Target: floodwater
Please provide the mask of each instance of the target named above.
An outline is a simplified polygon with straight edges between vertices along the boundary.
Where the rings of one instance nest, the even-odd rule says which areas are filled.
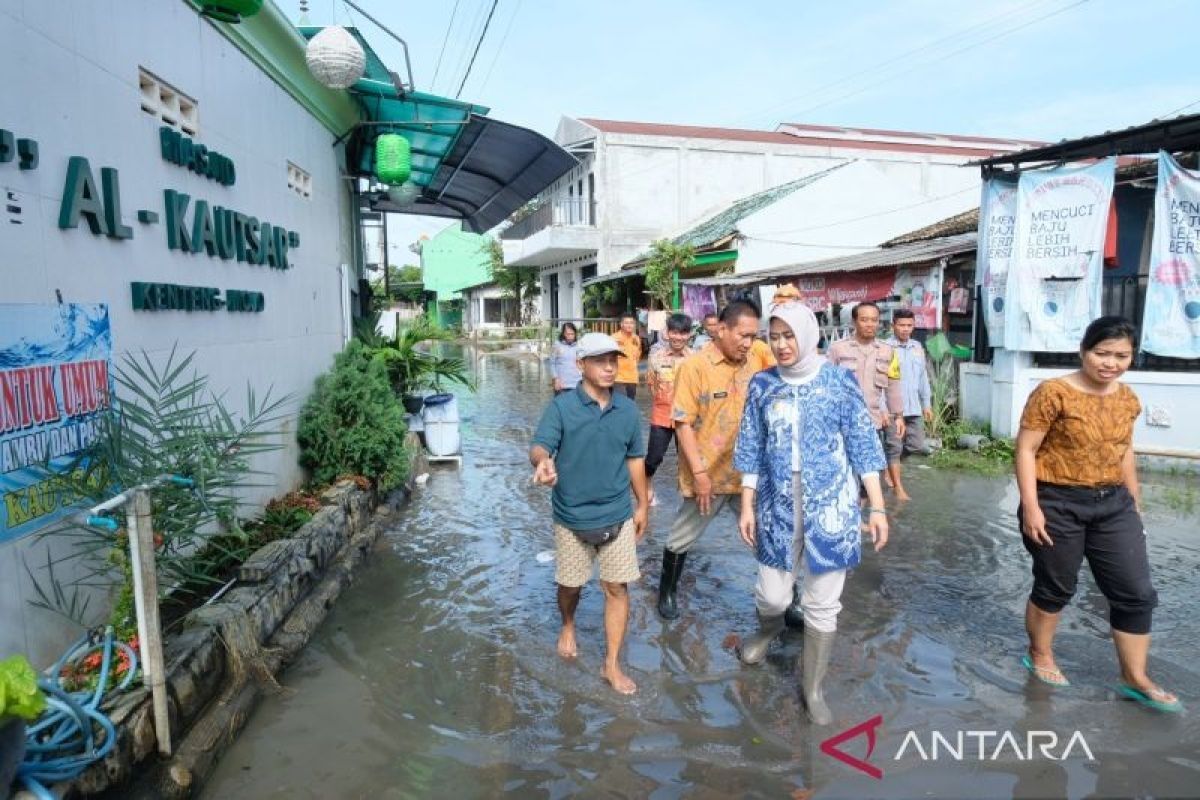
[[[1055,691],[1030,680],[1018,661],[1024,646],[1022,612],[1029,587],[1028,560],[1015,525],[1015,482],[926,469],[911,460],[906,475],[913,502],[894,511],[892,542],[881,554],[869,554],[848,581],[826,696],[837,719],[823,730],[806,722],[796,694],[802,635],[789,633],[755,669],[740,666],[728,640],[753,627],[753,560],[728,515],[718,518],[690,555],[681,585],[682,617],[667,625],[654,612],[661,548],[675,505],[673,449],[655,481],[662,503],[651,511],[651,537],[641,548],[642,580],[633,586],[625,659],[640,691],[632,699],[616,695],[599,677],[603,646],[601,594],[594,582],[585,591],[578,612],[580,658],[566,663],[554,654],[558,623],[551,564],[536,558],[552,546],[548,492],[531,484],[525,449],[549,390],[537,362],[492,354],[477,359],[480,394],[462,400],[463,468],[437,466],[300,657],[281,678],[287,691],[266,698],[204,791],[205,798],[544,798],[1071,797],[1200,797],[1200,623],[1197,616],[1200,511],[1194,480],[1157,478],[1147,488],[1151,562],[1159,595],[1151,674],[1189,704],[1185,715],[1159,715],[1117,698],[1112,688],[1117,676],[1102,598],[1087,573],[1059,631],[1058,659],[1073,686]],[[869,756],[865,731],[840,747],[883,773],[876,779],[822,752],[819,742],[863,722],[876,739]]]

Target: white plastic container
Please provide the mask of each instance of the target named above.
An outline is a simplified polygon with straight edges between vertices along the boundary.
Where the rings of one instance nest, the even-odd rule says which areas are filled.
[[[432,456],[449,456],[459,454],[461,446],[456,396],[446,393],[425,397],[425,404],[421,414],[424,429],[426,448]]]

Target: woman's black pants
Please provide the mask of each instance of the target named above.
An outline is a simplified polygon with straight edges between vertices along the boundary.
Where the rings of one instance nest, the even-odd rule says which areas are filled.
[[[1157,595],[1151,580],[1143,523],[1130,493],[1124,486],[1084,487],[1039,483],[1037,489],[1039,504],[1045,518],[1045,528],[1053,541],[1053,546],[1039,545],[1026,536],[1022,536],[1025,547],[1032,554],[1034,585],[1029,600],[1046,613],[1059,613],[1074,595],[1082,560],[1086,557],[1097,585],[1109,603],[1109,618],[1112,629],[1132,634],[1148,634],[1151,629],[1152,612],[1157,604]]]

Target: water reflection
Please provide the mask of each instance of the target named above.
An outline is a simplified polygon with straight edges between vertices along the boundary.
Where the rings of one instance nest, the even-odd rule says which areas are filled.
[[[660,472],[650,540],[641,550],[643,580],[633,587],[626,660],[640,691],[634,698],[619,697],[599,679],[604,641],[599,586],[585,588],[577,617],[581,655],[575,664],[557,659],[553,566],[534,557],[552,546],[548,494],[530,483],[525,453],[531,429],[548,395],[547,378],[534,360],[472,353],[481,392],[462,401],[464,460],[462,470],[438,467],[284,680],[289,692],[265,701],[206,789],[206,798],[411,797],[786,797],[808,787],[819,797],[1064,797],[1193,796],[1200,794],[1200,726],[1195,716],[1161,717],[1114,698],[1115,664],[1101,595],[1087,576],[1059,631],[1059,659],[1074,685],[1067,693],[1029,682],[1017,659],[1024,644],[1022,612],[1029,585],[1028,562],[1015,527],[1016,492],[1012,482],[911,467],[909,487],[916,500],[895,514],[892,544],[880,556],[869,554],[847,583],[839,640],[826,690],[837,721],[826,731],[805,723],[797,695],[800,634],[788,633],[757,669],[741,667],[726,640],[753,626],[753,556],[738,542],[732,515],[716,522],[691,554],[680,588],[682,618],[665,626],[654,612],[659,555],[675,505],[673,449]],[[1194,707],[1200,702],[1195,643],[1200,632],[1195,616],[1196,517],[1159,502],[1153,485],[1148,488],[1152,562],[1160,596],[1152,671]],[[998,760],[894,758],[906,731],[929,732],[1052,730],[1065,739],[1080,730],[1097,760],[1025,760],[1005,751]],[[878,714],[884,717],[873,762],[885,771],[883,781],[869,778],[820,752],[819,740]],[[863,756],[861,739],[846,748]]]

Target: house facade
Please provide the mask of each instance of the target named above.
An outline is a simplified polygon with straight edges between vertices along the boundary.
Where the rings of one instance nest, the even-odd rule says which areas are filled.
[[[672,237],[740,198],[849,162],[861,162],[880,176],[880,186],[909,198],[892,208],[928,203],[936,206],[923,221],[931,221],[971,206],[978,199],[978,172],[961,166],[987,155],[1024,148],[1029,142],[989,138],[784,124],[772,132],[563,117],[560,123],[554,141],[580,159],[577,166],[541,193],[537,208],[501,233],[507,264],[538,268],[542,277],[542,314],[547,319],[581,318],[583,281],[613,272],[642,254],[653,240]],[[845,217],[823,220],[820,234],[802,219],[773,219],[762,230],[753,262],[800,261],[813,257],[812,238],[843,248],[856,232],[837,231],[838,224],[861,215],[862,198],[850,190],[829,207],[845,208]],[[865,250],[889,235],[862,237]],[[893,230],[922,224],[911,215]]]

